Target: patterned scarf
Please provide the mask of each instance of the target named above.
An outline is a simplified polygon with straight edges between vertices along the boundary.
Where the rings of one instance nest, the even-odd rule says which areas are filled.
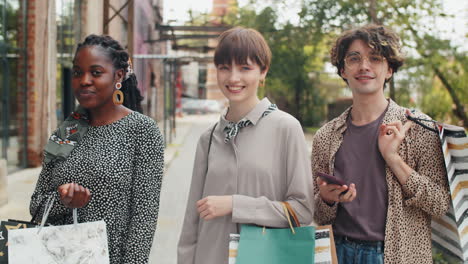
[[[47,163],[54,162],[60,160],[66,160],[72,151],[85,135],[87,133],[89,125],[89,121],[86,110],[80,106],[78,106],[77,110],[70,115],[65,120],[50,137],[44,151],[45,153],[44,162]]]
[[[226,135],[224,141],[226,143],[227,143],[239,133],[240,129],[249,126],[253,124],[252,122],[245,117],[236,123],[232,122],[229,122],[227,126],[225,127],[223,131],[224,131]],[[261,118],[265,117],[266,116],[278,108],[275,104],[271,104],[268,108],[262,115]]]

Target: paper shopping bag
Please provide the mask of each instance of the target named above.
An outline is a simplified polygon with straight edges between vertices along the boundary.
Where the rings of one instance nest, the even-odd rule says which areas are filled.
[[[433,244],[443,252],[468,263],[468,234],[465,229],[468,223],[468,139],[464,129],[460,127],[439,123],[437,125],[446,167],[448,180],[452,202],[448,214],[438,218],[433,218],[431,225],[432,229],[432,238]]]
[[[36,210],[31,220],[29,221],[18,220],[10,219],[6,221],[1,221],[0,224],[0,264],[8,264],[8,234],[9,230],[22,229],[35,227],[39,226],[36,220],[39,210]],[[46,208],[50,207],[52,202],[52,198],[50,196],[45,206]],[[44,227],[46,224],[44,221]]]
[[[11,230],[9,232],[9,264],[23,264],[27,263],[48,264],[109,264],[109,257],[106,226],[105,221],[91,222],[67,225]]]
[[[320,264],[326,264],[324,263],[333,264],[338,264],[334,239],[333,233],[331,225],[325,225],[323,226],[317,226],[315,232],[316,230],[315,237],[315,262],[313,263]]]
[[[268,228],[250,225],[241,225],[240,239],[238,247],[238,254],[236,260],[236,264],[283,264],[287,263],[304,264],[309,264],[314,263],[315,247],[315,227],[311,226],[300,227],[295,214],[287,210],[291,208],[283,203],[286,216],[290,225],[290,228]],[[290,217],[295,220],[297,227],[293,227]]]
[[[294,228],[296,234],[293,234],[289,228],[273,229],[275,228],[266,228],[248,225],[243,225],[241,229],[240,239],[236,264],[282,264],[286,263],[305,264],[314,263],[315,233],[315,228],[311,226]]]
[[[0,224],[0,264],[8,264],[8,231],[10,230],[17,229],[21,229],[34,227],[38,226],[35,224],[30,222],[26,222],[11,220],[7,220],[9,221],[1,221]]]
[[[8,234],[9,238],[8,255],[9,264],[24,264],[28,263],[41,264],[109,264],[109,255],[107,237],[106,225],[103,220],[94,222],[82,223],[78,223],[77,208],[73,209],[73,224],[69,225],[55,226],[45,226],[48,216],[53,205],[53,195],[48,200],[40,226],[36,228],[10,230]]]
[[[426,129],[439,135],[446,169],[446,174],[449,185],[451,200],[449,211],[446,215],[437,218],[433,218],[431,223],[432,233],[432,245],[442,251],[444,255],[449,255],[465,263],[468,262],[468,233],[465,231],[468,224],[468,138],[465,129],[462,127],[441,123],[434,120],[429,120],[417,118],[407,114],[407,118]]]

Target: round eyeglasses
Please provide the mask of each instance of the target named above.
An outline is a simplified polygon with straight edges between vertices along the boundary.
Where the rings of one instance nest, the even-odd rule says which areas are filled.
[[[382,65],[386,58],[380,55],[372,54],[368,56],[362,56],[361,54],[357,53],[352,53],[348,55],[347,55],[344,60],[345,62],[345,66],[352,69],[356,68],[364,62],[364,60],[367,60],[372,67],[377,67],[381,65]]]

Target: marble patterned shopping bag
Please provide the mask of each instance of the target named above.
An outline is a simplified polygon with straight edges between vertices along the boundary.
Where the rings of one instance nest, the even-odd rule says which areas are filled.
[[[105,221],[92,222],[58,226],[43,227],[13,230],[9,230],[9,264],[26,264],[24,263],[50,264],[109,264],[109,257],[106,226]]]
[[[34,227],[38,226],[35,224],[30,222],[26,222],[14,220],[9,220],[7,221],[1,221],[0,224],[0,264],[8,264],[8,234],[9,230],[17,229],[21,229]]]
[[[109,264],[109,255],[106,225],[103,220],[94,222],[78,223],[78,209],[73,209],[73,224],[69,225],[53,226],[45,226],[48,216],[53,205],[53,196],[50,196],[47,202],[40,226],[35,228],[12,230],[8,232],[9,237],[8,258],[9,264],[105,264]]]

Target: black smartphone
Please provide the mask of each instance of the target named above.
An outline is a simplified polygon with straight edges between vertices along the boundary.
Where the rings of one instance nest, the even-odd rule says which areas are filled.
[[[343,185],[347,185],[344,181],[338,178],[324,173],[318,172],[317,171],[317,176],[321,178],[321,179],[329,184],[333,184],[342,186]]]

